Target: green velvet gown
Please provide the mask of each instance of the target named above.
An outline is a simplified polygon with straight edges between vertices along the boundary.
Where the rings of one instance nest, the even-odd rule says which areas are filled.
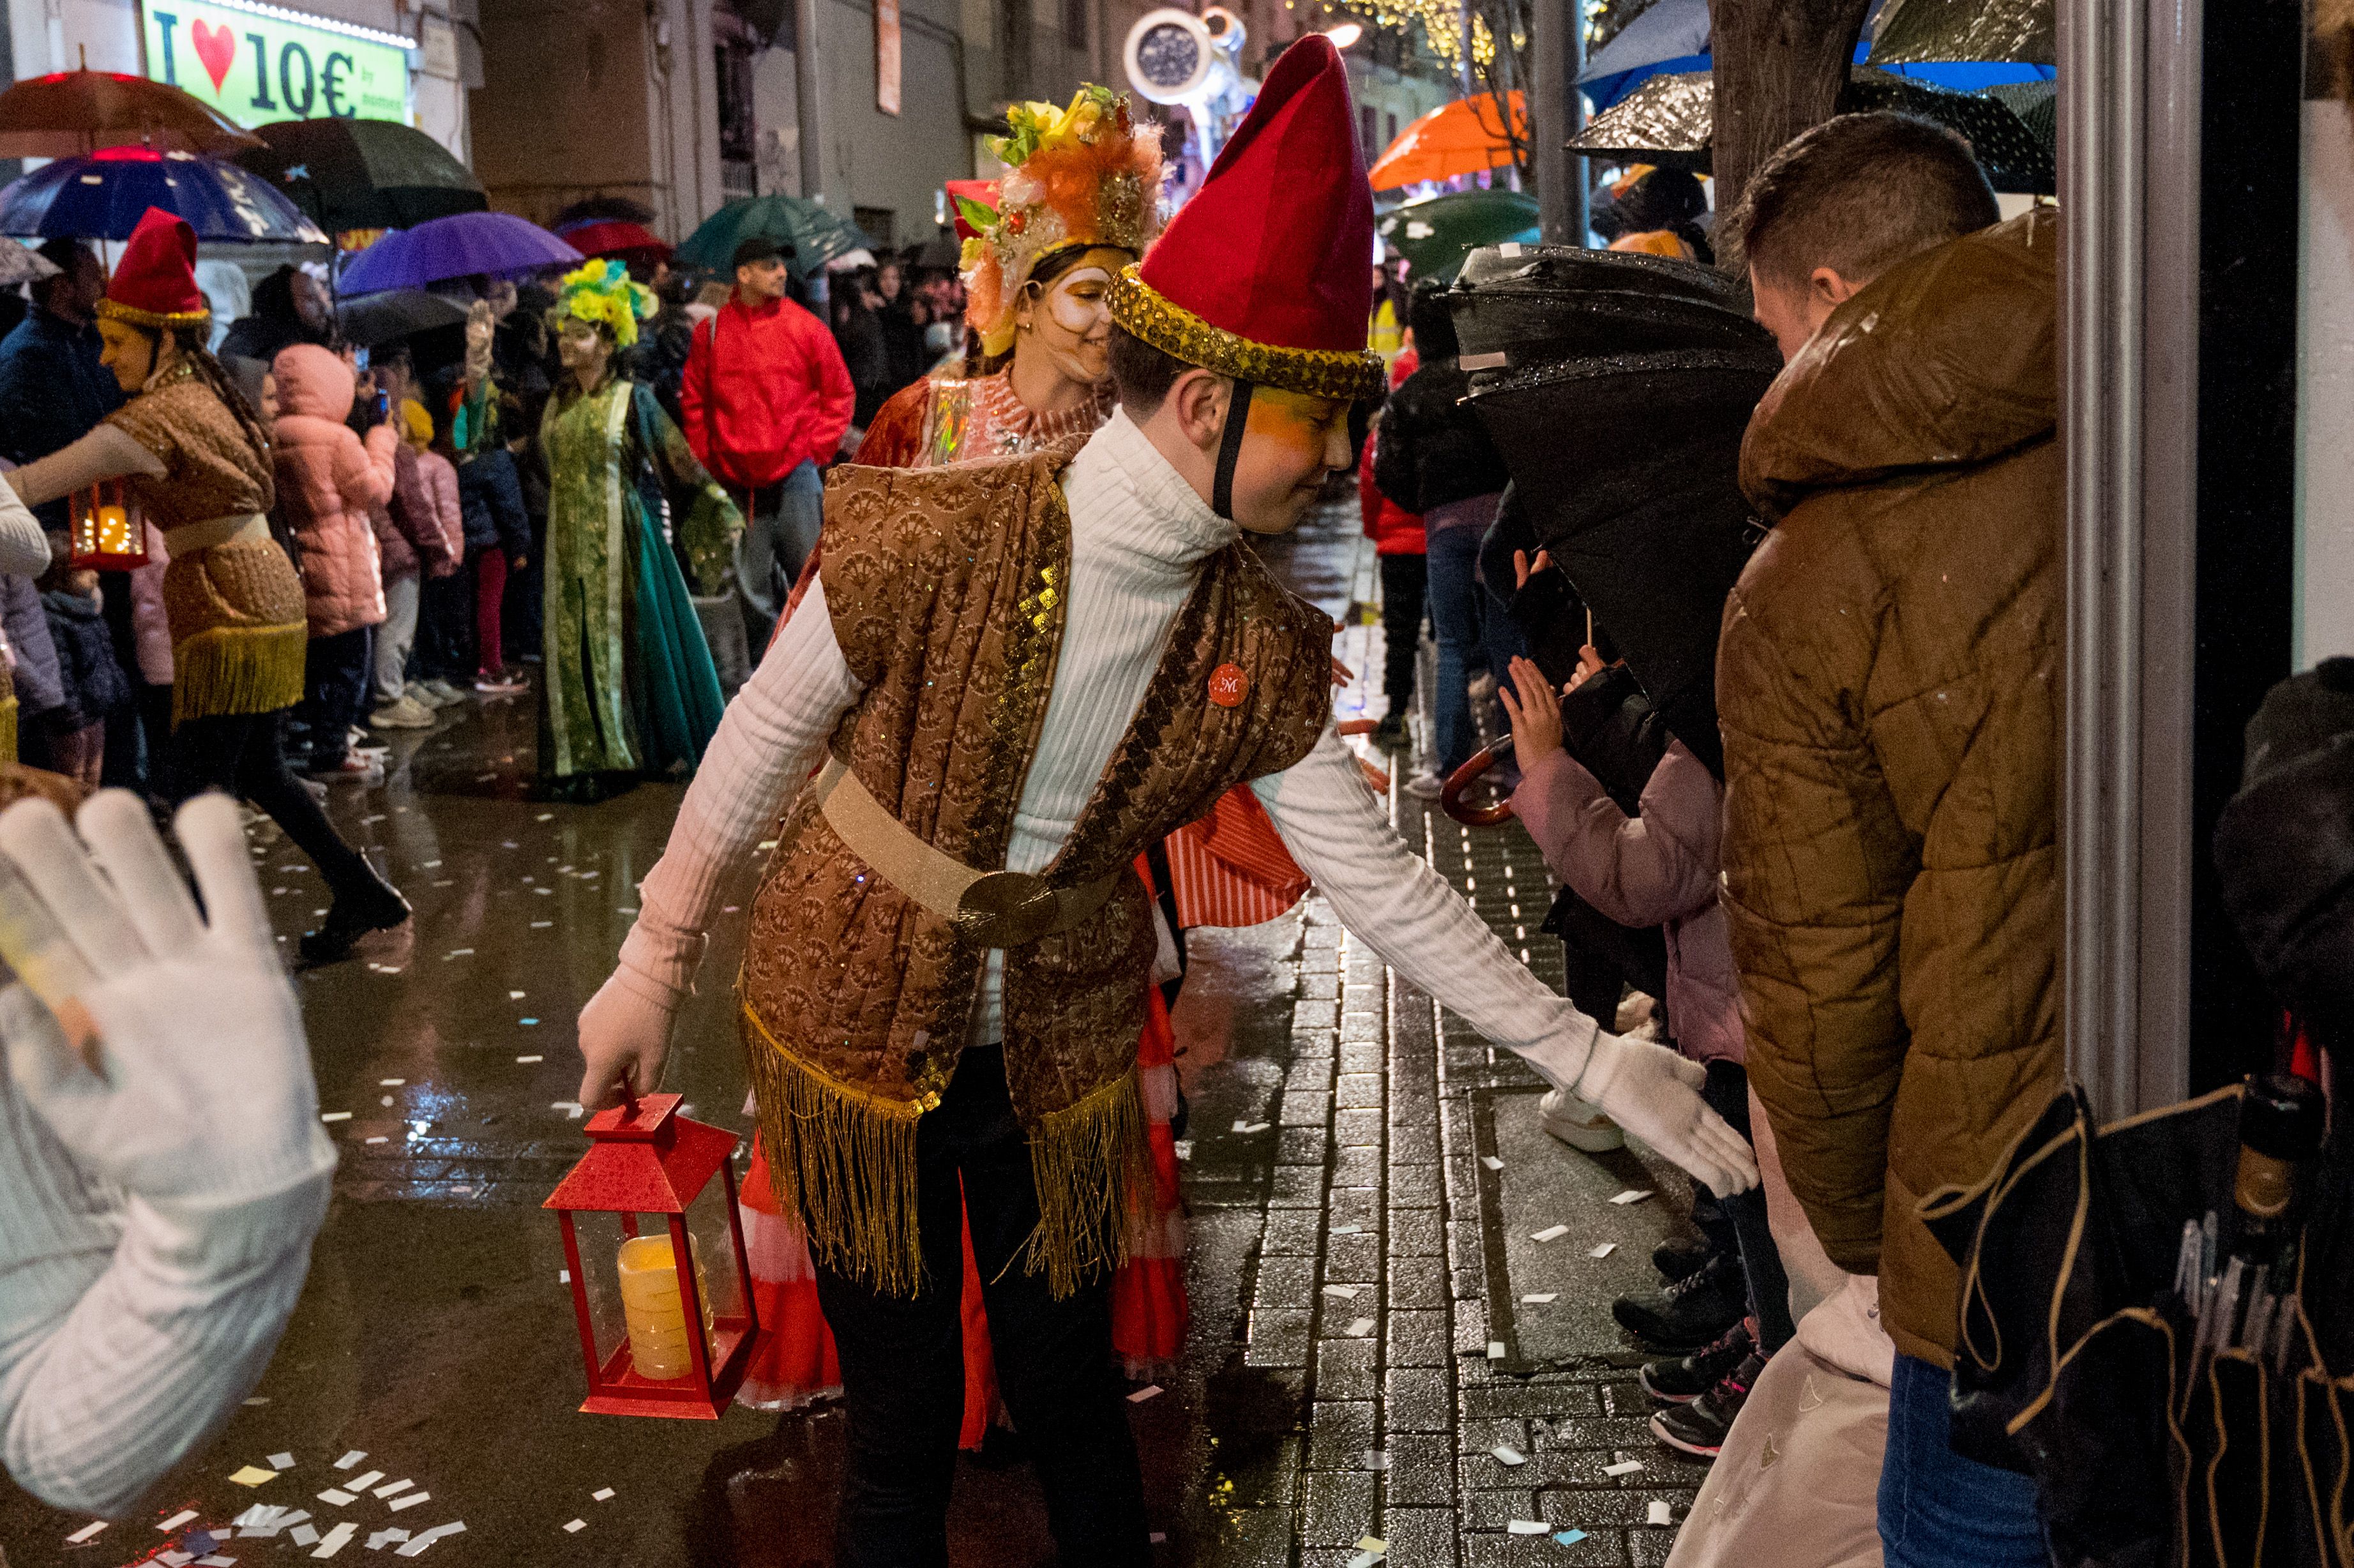
[[[544,678],[539,773],[553,781],[615,775],[663,777],[692,771],[715,730],[724,705],[714,664],[678,561],[683,552],[705,594],[722,593],[742,522],[739,512],[706,473],[647,387],[616,376],[585,395],[568,381],[546,409],[540,433],[551,486],[544,569]],[[676,553],[662,530],[664,498],[681,546]]]

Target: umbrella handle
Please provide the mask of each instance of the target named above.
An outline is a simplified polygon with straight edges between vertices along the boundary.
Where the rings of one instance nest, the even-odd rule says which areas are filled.
[[[1448,817],[1468,826],[1496,826],[1515,816],[1510,796],[1486,807],[1470,806],[1462,800],[1463,793],[1512,748],[1512,739],[1508,736],[1482,749],[1452,773],[1443,786],[1439,804]]]

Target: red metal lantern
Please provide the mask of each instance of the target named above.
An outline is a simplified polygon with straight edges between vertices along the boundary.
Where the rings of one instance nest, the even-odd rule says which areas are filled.
[[[121,478],[101,481],[89,489],[74,492],[69,498],[70,563],[74,567],[130,571],[148,565],[143,518]]]
[[[542,1206],[558,1212],[589,1391],[582,1412],[716,1420],[729,1404],[744,1376],[758,1330],[731,1158],[740,1139],[733,1133],[676,1115],[680,1095],[653,1095],[598,1113],[584,1125],[593,1145]],[[575,1216],[592,1230],[610,1225],[609,1251],[593,1237],[584,1250]],[[733,1262],[714,1290],[705,1266],[716,1252]],[[641,1215],[663,1215],[663,1225],[642,1236]]]

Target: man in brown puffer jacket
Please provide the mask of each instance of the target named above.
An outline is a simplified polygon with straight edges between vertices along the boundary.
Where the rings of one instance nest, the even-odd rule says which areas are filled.
[[[1950,1453],[1946,1408],[1956,1327],[1956,1272],[1914,1212],[1940,1186],[1978,1182],[2063,1083],[2057,969],[2061,895],[2055,838],[2063,595],[2055,327],[2057,218],[2046,210],[1993,227],[1994,201],[1962,143],[1916,120],[1862,114],[1829,122],[1790,144],[1762,170],[1732,228],[1751,266],[1760,317],[1795,354],[1755,414],[1742,450],[1742,487],[1770,529],[1726,606],[1717,679],[1727,779],[1724,900],[1741,978],[1753,1083],[1767,1109],[1790,1184],[1833,1261],[1852,1273],[1880,1275],[1882,1321],[1898,1346],[1879,1518],[1889,1564],[2044,1563],[2030,1483]]]

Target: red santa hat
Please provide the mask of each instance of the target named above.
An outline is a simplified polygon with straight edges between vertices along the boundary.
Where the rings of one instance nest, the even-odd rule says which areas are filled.
[[[1354,132],[1346,68],[1329,38],[1312,34],[1284,51],[1194,197],[1176,215],[1140,264],[1126,269],[1108,297],[1113,320],[1128,333],[1175,357],[1248,383],[1343,400],[1379,397],[1384,388],[1383,361],[1365,347],[1373,249],[1373,214],[1370,185]]]
[[[174,328],[201,325],[209,320],[210,311],[195,278],[196,239],[189,224],[180,217],[151,205],[134,228],[97,312],[103,316],[147,328]]]

